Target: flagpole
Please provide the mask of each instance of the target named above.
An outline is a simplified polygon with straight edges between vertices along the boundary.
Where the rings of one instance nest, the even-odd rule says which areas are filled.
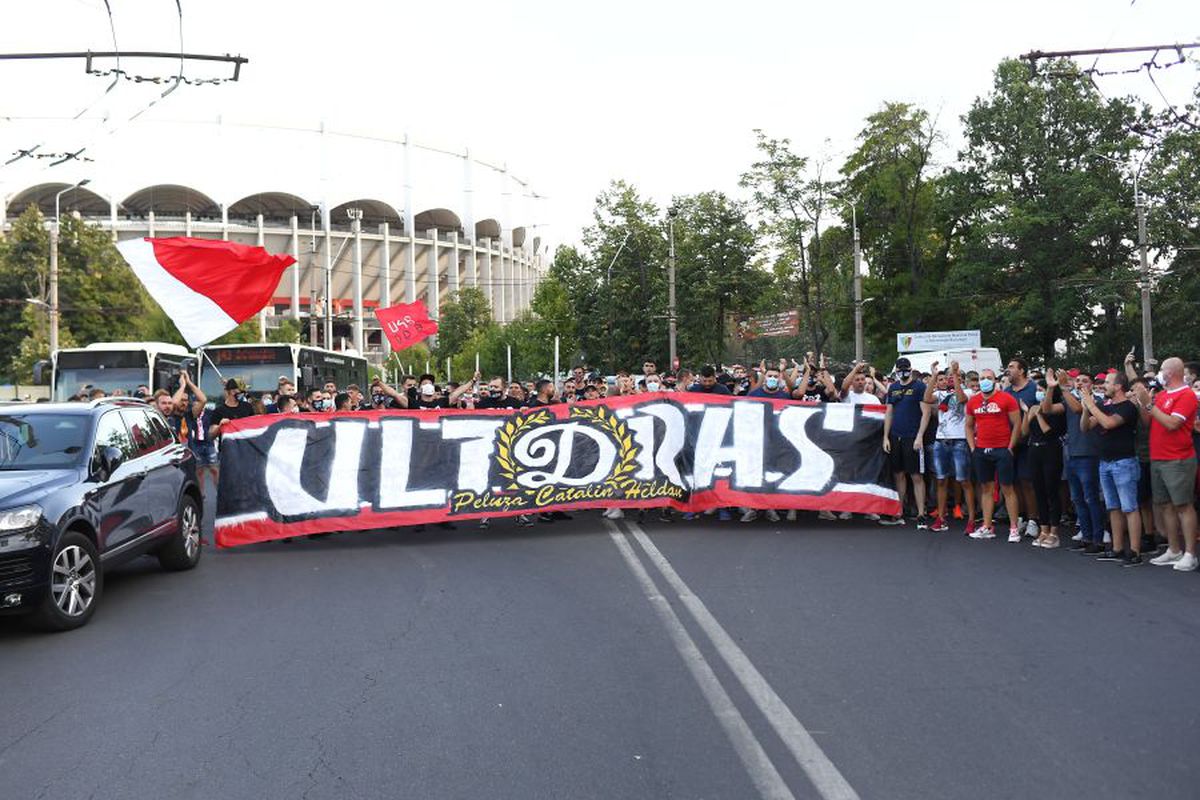
[[[475,372],[478,373],[480,372],[480,354],[477,352],[475,355]]]
[[[560,350],[560,337],[556,335],[554,342],[554,385],[555,391],[557,394],[559,387]]]
[[[446,361],[446,379],[447,383],[452,382],[451,371],[451,358],[447,356]]]
[[[430,373],[430,363],[428,359],[426,359],[425,364],[425,373],[428,374]]]
[[[507,355],[507,382],[512,383],[512,357],[511,344],[506,345]]]

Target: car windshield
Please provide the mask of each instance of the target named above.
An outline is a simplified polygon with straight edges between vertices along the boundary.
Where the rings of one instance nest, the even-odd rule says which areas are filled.
[[[60,402],[69,400],[76,395],[89,389],[103,389],[108,395],[120,390],[131,397],[139,386],[147,384],[148,374],[146,368],[119,367],[97,368],[59,368],[58,373],[54,400]]]
[[[77,465],[88,443],[89,417],[81,414],[60,414],[39,413],[19,415],[0,415],[0,470],[22,470],[67,468]]]

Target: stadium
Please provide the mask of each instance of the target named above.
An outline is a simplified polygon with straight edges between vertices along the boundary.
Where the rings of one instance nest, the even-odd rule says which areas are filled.
[[[480,160],[468,150],[454,151],[411,140],[406,134],[391,138],[341,131],[218,121],[144,121],[107,138],[86,120],[60,120],[23,125],[10,119],[0,142],[10,163],[0,170],[0,232],[32,204],[52,218],[59,193],[59,214],[73,213],[111,232],[115,241],[146,236],[197,236],[261,245],[272,252],[292,254],[298,262],[286,272],[272,301],[262,314],[262,336],[288,318],[298,321],[314,343],[358,351],[376,364],[387,355],[387,345],[372,314],[374,307],[423,300],[433,315],[463,287],[478,287],[490,301],[494,317],[503,324],[527,308],[549,258],[535,219],[544,200],[503,164]],[[53,166],[35,155],[89,141],[86,158],[72,158]],[[47,124],[61,143],[48,143],[24,158],[20,153],[46,137]]]

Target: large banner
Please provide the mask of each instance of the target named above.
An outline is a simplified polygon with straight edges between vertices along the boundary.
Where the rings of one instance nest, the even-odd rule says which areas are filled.
[[[831,405],[686,393],[641,395],[521,410],[439,410],[257,416],[229,423],[222,437],[216,535],[219,546],[231,546],[304,534],[601,507],[641,508],[666,506],[689,512],[728,506],[783,509],[813,509],[888,514],[899,513],[899,501],[887,475],[881,446],[883,409],[877,406]]]
[[[940,350],[965,349],[979,349],[981,345],[981,332],[977,330],[958,330],[954,331],[936,331],[897,333],[897,349],[899,353]]]
[[[800,315],[798,309],[767,315],[739,317],[737,321],[737,337],[744,340],[766,337],[798,336],[799,332]]]

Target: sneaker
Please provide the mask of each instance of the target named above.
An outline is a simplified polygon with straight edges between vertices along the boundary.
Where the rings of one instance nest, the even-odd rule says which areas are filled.
[[[892,517],[881,518],[878,520],[881,525],[892,526],[901,526],[905,524],[905,520],[903,516],[890,516]]]
[[[1173,569],[1176,571],[1186,572],[1195,571],[1198,565],[1197,557],[1193,554],[1185,553],[1174,565]]]
[[[555,519],[552,513],[548,512],[542,512],[537,515],[538,522],[548,524],[553,523]]]
[[[976,524],[974,519],[967,521],[965,529],[965,535],[970,536],[976,531]]]
[[[798,515],[796,510],[792,509],[787,512],[786,517],[787,521],[792,522],[796,522]]]
[[[1119,562],[1123,560],[1123,553],[1116,552],[1110,549],[1106,549],[1097,556],[1097,561],[1106,562]]]
[[[765,517],[768,522],[776,523],[780,522],[780,517],[778,513],[773,509],[769,509],[764,512]]]
[[[949,530],[949,526],[943,518],[939,517],[934,520],[930,530],[934,532],[945,532]]]
[[[1010,532],[1007,540],[1009,544],[1010,543],[1019,543],[1021,540],[1021,534],[1019,529],[1014,527],[1015,528],[1010,528]]]
[[[490,522],[489,518],[484,517],[479,520],[478,525],[479,529],[488,529],[490,526]]]
[[[534,523],[532,519],[529,515],[522,514],[517,516],[516,520],[518,526],[524,527],[528,527],[533,525]]]
[[[1150,560],[1149,563],[1156,566],[1167,566],[1172,565],[1181,560],[1184,554],[1182,551],[1173,551],[1169,549],[1166,552]]]
[[[953,518],[956,520],[960,520],[964,518],[964,513],[960,504],[955,504],[953,511]]]
[[[1082,542],[1084,538],[1081,530],[1077,530],[1075,534],[1071,539],[1071,541],[1076,542]]]
[[[929,522],[926,516],[922,514],[917,516],[916,521],[916,530],[929,530]]]
[[[1097,543],[1088,542],[1081,554],[1089,556],[1102,554],[1104,550],[1103,546]]]
[[[1028,537],[1037,537],[1040,532],[1040,526],[1035,520],[1029,520],[1025,527],[1025,535]]]
[[[721,521],[730,521],[733,517],[727,508],[721,508],[718,513],[718,519]]]
[[[604,510],[602,514],[603,518],[612,520],[623,519],[624,515],[623,510],[617,507],[612,507]]]
[[[660,509],[658,515],[658,522],[669,523],[673,522],[672,508],[665,507]]]
[[[756,510],[748,509],[740,516],[740,522],[745,523],[749,523],[753,522],[757,519],[758,513]]]
[[[969,535],[971,538],[979,540],[994,539],[995,535],[991,529],[986,527],[980,527]]]
[[[863,516],[870,521],[874,521],[879,522],[881,519],[880,515],[874,513],[870,513]]]
[[[1031,547],[1039,548],[1043,547],[1043,540],[1039,539],[1034,539],[1031,543]]]
[[[691,521],[695,519],[695,514],[692,512],[685,512],[682,517],[684,521]]]
[[[852,513],[847,511],[843,511],[837,515],[839,520],[847,521],[852,519],[853,515]]]
[[[1084,542],[1081,540],[1076,540],[1072,540],[1074,543],[1067,549],[1071,552],[1083,552],[1088,548],[1088,543]]]
[[[1111,532],[1106,530],[1103,536],[1103,544],[1110,545],[1112,540],[1111,537]]]
[[[1128,554],[1123,558],[1122,565],[1124,567],[1133,567],[1140,566],[1145,563],[1139,553],[1131,553],[1133,554]]]
[[[834,521],[837,519],[833,512],[828,510],[823,510],[818,513],[818,519],[825,521]]]

